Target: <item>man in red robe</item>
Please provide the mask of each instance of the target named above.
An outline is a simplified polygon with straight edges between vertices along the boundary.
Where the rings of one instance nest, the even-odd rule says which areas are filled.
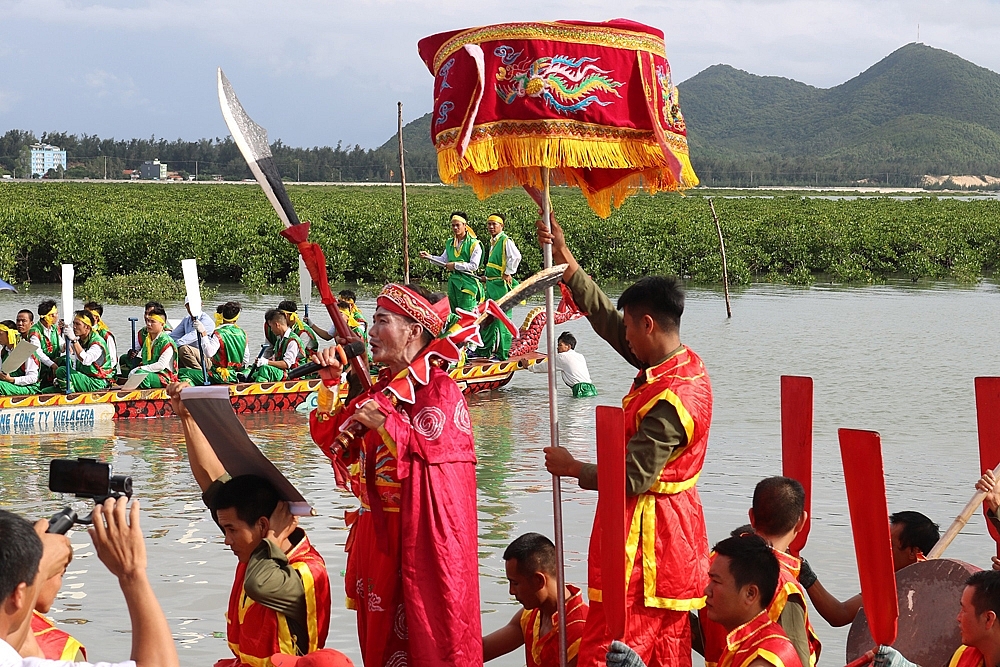
[[[316,359],[323,367],[319,404],[309,417],[312,437],[333,463],[340,485],[350,488],[362,503],[347,541],[348,559],[345,581],[348,606],[357,610],[360,648],[366,667],[400,667],[407,665],[463,667],[483,664],[479,598],[477,513],[474,439],[466,401],[459,387],[440,366],[441,361],[457,361],[458,348],[445,327],[450,311],[448,299],[418,287],[390,284],[380,294],[369,334],[372,358],[385,367],[372,388],[342,405],[336,392],[343,367],[335,348],[320,350]],[[355,421],[367,429],[361,437],[337,439]]]
[[[538,220],[539,242],[552,244],[553,263],[568,265],[562,278],[597,334],[639,372],[628,395],[623,400],[626,435],[626,524],[629,528],[625,555],[629,571],[626,598],[629,614],[623,642],[635,650],[648,666],[691,667],[691,634],[688,612],[703,607],[708,565],[708,541],[701,502],[696,487],[706,453],[712,410],[712,393],[707,371],[698,355],[680,342],[680,321],[684,306],[684,294],[676,279],[654,276],[643,278],[623,292],[616,307],[580,267],[567,246],[561,229],[553,217],[551,234]],[[590,610],[579,653],[579,667],[602,665],[612,638],[604,622],[600,522],[596,516],[588,553]],[[582,489],[598,490],[596,465],[575,460],[567,449],[545,448],[546,467],[551,474],[577,478]]]

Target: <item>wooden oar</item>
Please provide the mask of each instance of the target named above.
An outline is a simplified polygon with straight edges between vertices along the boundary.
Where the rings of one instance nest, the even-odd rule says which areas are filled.
[[[627,576],[626,567],[625,482],[626,478],[625,461],[624,413],[621,407],[597,406],[596,411],[596,434],[598,485],[597,524],[601,532],[601,575],[602,605],[609,634],[612,639],[620,639],[624,636],[627,616],[625,596]]]
[[[805,490],[805,501],[804,508],[808,516],[805,526],[798,534],[789,547],[791,554],[797,557],[806,543],[811,522],[812,447],[813,443],[813,381],[811,377],[797,376],[781,376],[780,381],[781,403],[781,434],[783,475],[799,481]]]
[[[846,488],[864,609],[872,636],[877,645],[890,645],[895,641],[897,633],[898,607],[896,584],[893,562],[880,437],[876,432],[840,428],[838,432],[840,443]]]
[[[66,395],[72,393],[71,362],[71,345],[68,327],[72,327],[73,317],[73,286],[75,270],[73,264],[62,264],[61,268],[62,292],[62,311],[64,324],[65,358],[66,380]]]
[[[983,472],[988,469],[992,469],[995,475],[1000,475],[1000,411],[1000,378],[992,377],[975,378],[975,383],[981,467]],[[927,555],[928,559],[939,558],[983,503],[987,493],[977,491],[948,529]],[[998,554],[1000,554],[1000,538],[990,521],[986,522],[991,535],[998,544]]]

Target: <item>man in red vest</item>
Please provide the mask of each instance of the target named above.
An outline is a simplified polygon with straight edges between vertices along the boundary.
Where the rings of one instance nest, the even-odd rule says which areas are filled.
[[[216,667],[265,666],[273,654],[306,655],[324,647],[329,627],[331,604],[329,580],[324,560],[312,545],[272,485],[262,478],[251,475],[230,477],[200,428],[180,400],[180,391],[188,384],[175,382],[168,389],[174,412],[181,418],[190,466],[213,517],[225,533],[225,541],[239,560],[226,616],[228,644],[235,657],[218,661]]]
[[[1000,664],[1000,571],[990,570],[975,573],[968,578],[961,599],[961,605],[957,620],[959,624],[962,644],[955,652],[948,667],[985,667]],[[873,663],[876,667],[917,667],[894,648],[880,645]]]
[[[540,219],[537,224],[540,244],[551,243],[554,263],[568,264],[562,280],[598,335],[605,339],[624,359],[640,371],[624,401],[626,433],[626,525],[630,526],[627,545],[631,568],[627,590],[628,620],[624,641],[650,666],[690,667],[691,663],[691,631],[687,613],[703,606],[708,567],[708,544],[701,502],[695,486],[704,461],[712,412],[712,390],[702,359],[680,342],[680,321],[684,306],[683,290],[676,278],[645,277],[623,292],[616,307],[580,267],[567,246],[562,231],[553,216],[549,233]],[[589,553],[589,598],[591,607],[579,655],[579,667],[602,665],[610,643],[602,607],[600,531],[592,531]],[[546,448],[546,467],[551,474],[578,478],[581,488],[597,490],[597,465],[576,461],[565,448]]]
[[[796,535],[805,527],[808,516],[804,509],[806,492],[799,481],[787,477],[775,476],[760,481],[755,487],[752,507],[749,512],[750,524],[748,532],[755,533],[771,546],[780,566],[778,587],[768,608],[769,618],[781,626],[792,643],[803,666],[815,665],[821,649],[821,643],[809,619],[806,590],[799,581],[801,560],[787,552]],[[704,639],[706,664],[715,665],[725,646],[725,632],[705,616],[706,609],[702,609],[700,615],[702,635]]]

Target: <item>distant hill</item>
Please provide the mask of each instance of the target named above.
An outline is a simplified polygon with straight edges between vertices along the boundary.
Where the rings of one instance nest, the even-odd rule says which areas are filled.
[[[899,185],[915,185],[923,174],[1000,174],[1000,75],[942,50],[914,43],[901,47],[859,75],[836,87],[823,89],[782,77],[760,76],[720,64],[708,68],[679,85],[681,106],[688,125],[693,165],[705,184],[748,184],[752,171],[754,183],[803,183],[840,184],[868,180]],[[429,133],[431,113],[403,127],[408,161],[430,168],[435,162]],[[378,150],[396,156],[395,136]]]

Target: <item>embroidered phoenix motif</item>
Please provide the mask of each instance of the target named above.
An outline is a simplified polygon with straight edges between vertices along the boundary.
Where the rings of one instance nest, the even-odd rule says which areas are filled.
[[[599,59],[591,57],[572,58],[564,56],[541,57],[533,61],[517,62],[521,54],[508,46],[499,46],[493,52],[503,63],[496,72],[496,92],[508,105],[523,97],[541,98],[548,107],[560,113],[571,114],[586,109],[592,104],[608,107],[614,100],[602,100],[600,94],[621,98],[616,89],[625,84],[611,79],[609,70],[603,70],[595,64]]]

